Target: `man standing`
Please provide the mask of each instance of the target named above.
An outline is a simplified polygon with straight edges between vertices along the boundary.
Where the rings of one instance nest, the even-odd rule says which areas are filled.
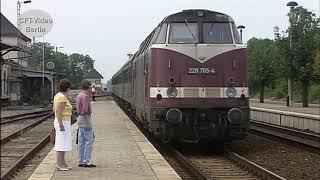
[[[91,90],[92,94],[92,101],[95,101],[95,86],[93,85]]]
[[[93,124],[91,117],[92,110],[91,107],[90,98],[89,100],[90,89],[91,83],[87,80],[83,80],[81,83],[81,92],[77,95],[76,100],[76,106],[77,112],[79,115],[77,119],[78,127],[78,151],[79,159],[78,166],[81,167],[96,167],[96,165],[92,164],[91,161],[92,146],[94,141],[94,137]]]

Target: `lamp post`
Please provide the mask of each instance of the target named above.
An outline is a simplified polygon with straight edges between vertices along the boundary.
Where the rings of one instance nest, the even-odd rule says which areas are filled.
[[[292,51],[292,39],[293,31],[292,33],[293,23],[293,14],[294,8],[299,4],[293,1],[291,1],[287,3],[287,7],[288,5],[290,8],[289,19],[290,25],[289,36],[290,54],[290,64],[289,66],[290,70],[288,76],[288,93],[287,106],[291,106],[292,104],[292,96],[293,98],[292,89],[292,83],[291,74],[292,76],[291,69],[291,65],[293,56]]]
[[[17,1],[17,27],[20,31],[21,26],[20,28],[20,18],[21,4],[24,4],[31,3],[31,0],[26,0],[28,1],[21,1],[23,2]]]
[[[21,41],[20,43],[21,31],[20,33],[21,29],[20,22],[21,8],[21,4],[24,4],[31,3],[31,0],[26,0],[28,1],[21,1],[23,2],[17,1],[17,30],[18,28],[17,35],[17,46],[20,47]],[[20,77],[22,77],[22,59],[20,59],[20,52],[17,52],[18,63],[20,64]],[[17,97],[21,97],[20,96],[20,92],[18,90],[16,91]],[[16,84],[16,88],[17,86],[19,84]],[[17,98],[19,99],[21,98]]]

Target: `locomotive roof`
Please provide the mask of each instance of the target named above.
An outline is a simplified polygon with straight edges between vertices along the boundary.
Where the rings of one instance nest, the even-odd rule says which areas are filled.
[[[167,16],[162,22],[162,23],[167,22],[185,22],[186,19],[188,22],[197,21],[204,21],[204,22],[208,21],[213,22],[211,21],[218,22],[234,22],[232,18],[228,15],[221,13],[213,11],[201,9],[192,9],[188,10],[184,10],[180,12]]]

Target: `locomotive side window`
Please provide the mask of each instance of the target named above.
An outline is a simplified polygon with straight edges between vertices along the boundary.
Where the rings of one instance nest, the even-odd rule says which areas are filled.
[[[233,43],[231,34],[230,27],[229,23],[204,23],[203,26],[203,37],[204,43],[221,44],[231,44]]]
[[[171,23],[170,27],[169,42],[172,43],[198,43],[198,24],[196,23]]]
[[[239,34],[238,30],[237,29],[235,24],[233,22],[232,27],[235,40],[235,43],[238,44],[242,44]]]
[[[161,44],[165,43],[166,39],[167,26],[166,22],[165,24],[163,24],[160,31],[156,41],[156,44]]]

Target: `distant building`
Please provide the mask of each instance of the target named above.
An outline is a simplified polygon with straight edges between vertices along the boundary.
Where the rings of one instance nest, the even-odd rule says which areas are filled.
[[[17,101],[21,100],[22,83],[20,78],[17,78],[22,76],[22,70],[27,68],[27,45],[31,40],[31,39],[22,34],[1,12],[0,14],[0,25],[1,29],[0,33],[1,37],[0,44],[1,42],[1,102],[9,102],[13,101],[17,102]]]
[[[22,51],[11,51],[4,55],[2,58],[7,60],[11,60],[20,65],[24,68],[26,68],[28,64],[27,57],[28,55],[26,49],[27,51],[27,44],[31,42],[31,39],[21,33],[1,12],[1,20],[0,18],[1,26],[1,42],[5,44],[10,44],[10,45],[18,47],[22,49]]]
[[[0,23],[1,27],[1,42],[0,40],[1,48],[1,103],[4,104],[29,102],[34,103],[40,102],[40,98],[42,97],[41,103],[45,100],[49,101],[53,93],[57,92],[57,84],[59,80],[66,76],[49,71],[44,72],[35,70],[27,69],[28,64],[27,57],[31,55],[27,53],[27,44],[31,42],[31,39],[22,34],[2,13],[1,15]],[[42,78],[44,74],[44,79],[45,81],[43,89],[42,87]]]
[[[92,86],[95,86],[97,96],[98,94],[99,96],[102,92],[102,86],[101,79],[103,79],[103,76],[98,72],[97,71],[97,70],[93,68],[94,69],[91,69],[85,77],[85,79],[91,82]]]

